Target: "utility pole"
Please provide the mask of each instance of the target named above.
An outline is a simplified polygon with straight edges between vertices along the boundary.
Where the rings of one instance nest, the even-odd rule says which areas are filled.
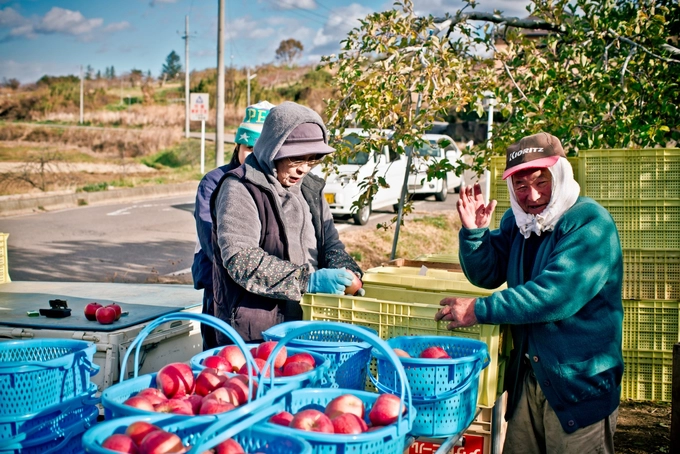
[[[216,110],[216,128],[215,151],[216,167],[224,166],[224,112],[225,80],[224,57],[225,21],[225,0],[218,0],[218,20],[217,77]]]
[[[83,107],[84,102],[83,93],[84,89],[84,85],[83,68],[81,64],[80,66],[80,124],[83,124],[84,120],[84,105]]]
[[[251,86],[250,81],[255,78],[258,75],[256,74],[251,75],[250,73],[250,69],[251,68],[247,67],[247,102],[246,106],[250,106],[251,105],[250,96],[251,90]]]
[[[182,37],[185,41],[185,138],[189,138],[190,134],[190,85],[189,62],[189,17],[188,14],[185,18],[185,35]]]

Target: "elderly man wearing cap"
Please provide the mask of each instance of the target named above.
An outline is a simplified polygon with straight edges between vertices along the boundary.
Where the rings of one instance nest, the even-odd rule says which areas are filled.
[[[309,108],[290,102],[285,102],[271,110],[253,152],[241,167],[226,174],[221,181],[211,203],[213,218],[213,240],[215,260],[214,279],[216,314],[231,325],[246,342],[262,342],[262,332],[279,323],[303,318],[299,302],[305,292],[317,292],[343,294],[346,286],[350,285],[355,276],[361,277],[362,273],[355,261],[346,252],[335,228],[329,207],[323,195],[324,180],[308,173],[326,155],[335,151],[328,144],[327,131],[319,115]],[[218,332],[218,341],[226,344],[226,340]]]
[[[451,297],[443,299],[435,319],[449,321],[449,329],[477,324],[510,324],[514,346],[505,374],[505,388],[508,392],[508,424],[504,453],[614,453],[613,436],[617,419],[623,369],[622,348],[622,251],[617,230],[611,215],[591,198],[579,197],[580,188],[558,138],[545,133],[540,133],[522,139],[508,148],[506,169],[502,177],[507,180],[512,206],[504,215],[498,230],[489,230],[490,218],[497,202],[485,204],[478,184],[462,192],[457,207],[463,226],[460,232],[460,262],[467,277],[475,286],[495,288],[507,282],[508,288],[486,297],[473,298]]]
[[[263,123],[270,110],[274,105],[265,101],[246,107],[245,117],[237,131],[235,137],[235,148],[229,163],[214,169],[204,176],[198,186],[196,197],[194,214],[198,238],[197,245],[192,266],[192,274],[194,286],[197,290],[204,289],[202,313],[211,315],[215,315],[214,306],[213,281],[212,277],[213,267],[212,222],[210,208],[210,200],[218,183],[225,173],[240,166],[251,152],[256,141],[261,133]],[[218,346],[215,329],[202,323],[201,328],[203,340],[203,349],[207,350]]]

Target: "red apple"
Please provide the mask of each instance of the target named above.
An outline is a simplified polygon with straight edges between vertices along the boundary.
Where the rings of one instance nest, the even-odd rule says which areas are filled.
[[[199,412],[200,415],[222,413],[236,408],[235,405],[229,402],[226,402],[215,399],[204,399]]]
[[[167,401],[168,399],[163,393],[162,391],[157,388],[146,388],[138,392],[136,396],[143,397],[149,401],[153,405],[163,402]]]
[[[300,353],[297,353],[290,356],[286,359],[284,366],[289,363],[294,362],[306,362],[312,366],[316,368],[316,363],[313,356],[311,354],[304,352]]]
[[[233,372],[233,367],[230,362],[223,357],[214,355],[208,357],[204,359],[202,364],[207,368],[213,368],[217,370],[219,374],[226,372]]]
[[[248,385],[241,380],[236,378],[230,378],[224,383],[222,387],[228,390],[229,389],[233,390],[237,397],[237,402],[235,402],[235,405],[241,405],[248,402]]]
[[[190,366],[184,363],[170,363],[159,370],[156,377],[156,385],[164,394],[167,398],[178,397],[192,393],[194,388],[194,376]]]
[[[269,420],[269,422],[280,425],[288,427],[293,419],[293,415],[287,411],[283,411],[272,416]]]
[[[154,405],[148,399],[143,396],[134,396],[129,398],[123,402],[126,405],[146,411],[154,411]]]
[[[314,409],[306,409],[308,410],[303,410],[295,414],[290,424],[290,427],[307,431],[329,433],[334,433],[333,425],[330,419],[323,413]]]
[[[113,434],[105,439],[102,443],[102,447],[117,452],[124,453],[137,454],[138,452],[137,447],[132,438],[127,435],[121,434]]]
[[[178,435],[161,430],[157,430],[146,435],[139,446],[139,451],[143,454],[155,454],[178,453],[185,452],[185,448],[182,443],[182,441]]]
[[[84,309],[84,314],[87,320],[91,321],[95,321],[96,319],[96,315],[95,315],[97,310],[102,307],[99,303],[95,302],[91,302],[86,305]]]
[[[402,349],[397,348],[393,348],[394,353],[399,357],[403,357],[410,358],[411,356],[409,353]]]
[[[344,413],[331,420],[333,424],[334,432],[338,434],[357,434],[362,433],[368,430],[368,427],[365,421],[356,415],[351,413]]]
[[[231,438],[230,438],[218,444],[215,448],[215,454],[246,454],[243,448],[238,442]]]
[[[450,357],[446,351],[442,348],[437,346],[433,346],[425,349],[420,353],[420,358],[441,359],[450,359]]]
[[[138,421],[134,422],[127,427],[125,434],[129,436],[138,447],[140,445],[145,436],[154,431],[161,430],[160,427],[156,426],[145,421]]]
[[[193,414],[195,415],[199,414],[200,408],[202,404],[203,398],[203,397],[197,394],[190,394],[192,395],[185,396],[181,399],[185,400],[190,403],[192,410]]]
[[[261,372],[264,371],[264,367],[266,363],[266,361],[260,358],[255,358],[254,360],[257,367]],[[248,371],[247,364],[244,364],[238,372],[239,374],[246,375],[247,377]],[[259,372],[253,368],[252,373],[253,376],[256,376]],[[264,377],[269,377],[270,373],[269,368],[266,373],[265,372]]]
[[[221,349],[217,355],[222,357],[227,360],[232,367],[232,372],[237,372],[246,362],[245,356],[239,347],[235,345],[228,345]]]
[[[116,319],[116,313],[113,308],[106,306],[108,307],[100,307],[95,313],[96,320],[101,324],[105,325],[113,323]]]
[[[216,400],[220,402],[233,404],[234,406],[238,406],[240,401],[239,398],[239,392],[235,388],[227,387],[220,387],[211,393],[207,395],[203,398],[203,401],[210,400]]]
[[[294,362],[286,364],[283,369],[282,376],[290,376],[297,375],[308,372],[314,370],[314,366],[313,366],[306,362],[298,361],[300,362]]]
[[[161,403],[154,406],[154,411],[162,413],[170,413],[184,415],[194,415],[192,404],[188,401],[180,398],[173,398]]]
[[[116,314],[116,316],[115,320],[119,320],[122,314],[122,309],[118,304],[114,303],[111,304],[106,306],[107,307],[113,308]]]
[[[350,413],[362,418],[365,416],[365,407],[363,401],[353,394],[343,394],[331,400],[326,406],[324,412],[331,420],[342,414],[346,413]]]
[[[218,370],[211,368],[204,368],[196,378],[194,392],[200,396],[204,396],[210,393],[220,386],[226,381],[227,377],[219,374]]]
[[[274,350],[278,343],[277,341],[267,341],[260,344],[257,348],[255,356],[266,361]],[[274,363],[274,368],[279,368],[283,367],[286,361],[287,357],[287,350],[285,346],[277,353]]]
[[[360,289],[364,286],[361,280],[356,274],[352,273],[353,274],[353,278],[352,283],[348,286],[346,288],[344,293],[347,295],[355,295],[358,291]]]
[[[373,405],[368,415],[369,419],[374,426],[383,426],[395,423],[398,419],[400,412],[400,407],[402,413],[406,411],[405,407],[401,402],[400,398],[392,394],[386,393],[379,396]]]

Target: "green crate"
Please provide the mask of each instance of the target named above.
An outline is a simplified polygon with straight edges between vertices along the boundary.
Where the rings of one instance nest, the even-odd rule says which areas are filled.
[[[672,352],[673,345],[680,342],[680,328],[679,321],[680,301],[651,301],[623,300],[624,317],[623,322],[623,350],[646,350]]]
[[[623,249],[623,255],[624,269],[622,295],[623,299],[648,300],[680,300],[680,251],[633,249]]]
[[[579,152],[578,176],[577,180],[581,186],[583,195],[593,198],[599,201],[611,199],[636,199],[680,200],[680,148],[668,149],[648,149],[584,150]]]
[[[599,200],[600,204],[609,211],[617,226],[623,248],[668,249],[680,250],[680,200],[650,200],[639,199],[635,200]]]
[[[621,398],[642,401],[657,401],[672,402],[672,352],[643,351],[635,350],[623,350],[623,356],[625,368],[621,385],[622,389]]]
[[[438,303],[444,295],[434,292],[413,292],[417,299],[407,302],[387,301],[388,295],[383,288],[366,285],[367,297],[344,296],[324,294],[305,294],[300,304],[303,312],[303,320],[340,322],[369,327],[377,331],[382,339],[386,340],[397,336],[418,335],[457,336],[480,340],[486,343],[489,351],[490,363],[480,374],[478,405],[486,407],[495,403],[498,385],[498,366],[500,347],[500,325],[479,325],[449,331],[446,327],[448,322],[436,322],[433,317],[440,307]],[[419,301],[436,301],[436,304],[426,304]],[[395,289],[398,293],[401,289]]]
[[[455,272],[446,270],[428,269],[425,275],[418,275],[420,268],[410,267],[378,267],[367,270],[362,279],[364,283],[369,283],[380,285],[400,287],[408,289],[441,292],[453,292],[461,294],[476,295],[482,296],[489,295],[495,291],[507,288],[505,284],[497,289],[486,289],[475,286],[469,282],[462,272]]]

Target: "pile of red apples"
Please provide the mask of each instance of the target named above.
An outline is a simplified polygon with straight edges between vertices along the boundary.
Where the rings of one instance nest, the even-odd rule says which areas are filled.
[[[268,422],[305,431],[335,434],[358,434],[379,429],[397,422],[401,410],[402,415],[406,410],[400,398],[392,394],[383,394],[379,395],[368,413],[369,426],[365,420],[366,412],[364,402],[358,397],[352,394],[343,394],[331,400],[325,407],[323,411],[315,409],[304,409],[294,414],[285,411],[278,413],[270,418]]]
[[[436,346],[432,346],[425,349],[418,355],[418,358],[437,359],[451,359],[451,356],[441,347]],[[411,358],[412,357],[409,353],[402,349],[397,348],[393,348],[395,354],[399,357]]]
[[[114,303],[106,306],[103,306],[96,302],[91,302],[86,305],[84,309],[84,314],[87,320],[92,321],[96,321],[103,325],[111,324],[115,321],[119,320],[122,314],[122,309],[119,305]]]
[[[144,421],[139,421],[131,424],[126,430],[124,434],[114,434],[106,438],[102,443],[102,447],[116,452],[132,454],[149,454],[184,453],[189,451],[192,447],[183,445],[182,441],[178,435],[166,431],[157,426]],[[213,449],[207,452],[212,452],[216,454],[245,454],[243,447],[236,441],[230,438],[220,443]]]
[[[123,403],[144,411],[190,415],[206,415],[227,412],[249,401],[249,376],[245,357],[238,346],[232,345],[223,348],[217,355],[209,356],[203,361],[204,369],[195,376],[190,366],[184,363],[171,363],[160,369],[156,376],[156,388],[144,388]],[[315,359],[308,353],[298,353],[288,357],[284,346],[274,359],[275,376],[291,376],[315,369]],[[254,348],[255,363],[260,371],[264,369],[265,363],[276,345],[275,341],[269,341]],[[251,399],[255,397],[257,389],[257,383],[254,379],[252,385]],[[254,370],[251,374],[254,378],[259,372]],[[269,376],[268,370],[265,376]]]

